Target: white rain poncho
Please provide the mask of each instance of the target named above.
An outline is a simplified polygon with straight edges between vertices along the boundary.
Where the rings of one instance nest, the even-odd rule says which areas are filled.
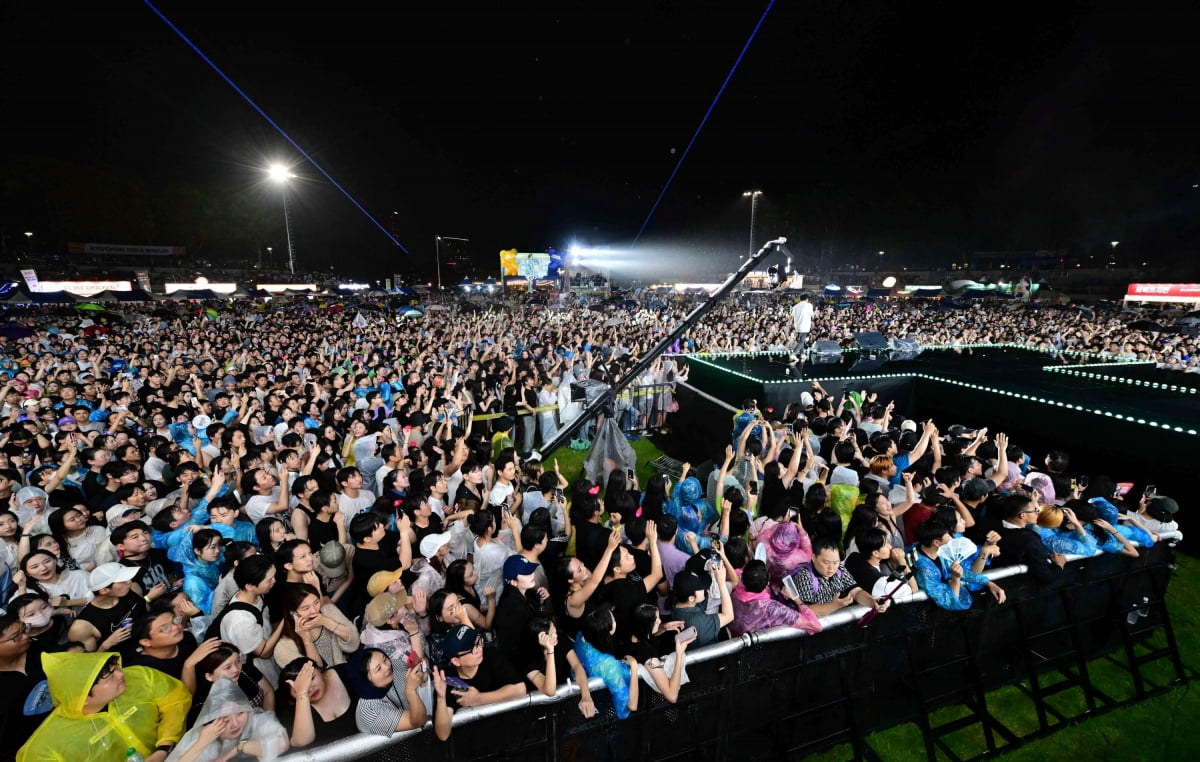
[[[167,762],[174,762],[200,741],[202,728],[212,722],[226,716],[245,714],[245,720],[237,737],[229,737],[225,734],[211,741],[196,758],[196,762],[214,762],[236,748],[239,742],[257,741],[262,746],[258,759],[267,762],[275,759],[289,748],[288,734],[272,712],[256,710],[238,686],[222,676],[215,681],[195,723],[168,757]]]

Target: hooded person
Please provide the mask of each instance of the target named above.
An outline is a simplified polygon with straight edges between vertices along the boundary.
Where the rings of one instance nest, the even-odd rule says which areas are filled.
[[[15,755],[18,762],[49,760],[84,762],[124,759],[132,749],[148,760],[161,760],[171,751],[183,734],[191,697],[183,683],[157,670],[145,667],[122,668],[119,656],[107,653],[46,653],[41,657],[54,710]]]
[[[699,549],[710,548],[710,538],[704,531],[720,518],[715,509],[704,497],[704,490],[698,479],[689,476],[678,484],[673,491],[664,511],[676,518],[678,526],[675,543],[680,550],[690,554],[692,550],[687,538],[689,534],[694,534]]]
[[[46,520],[51,510],[49,503],[49,494],[44,490],[37,487],[28,486],[20,489],[16,495],[17,505],[14,511],[18,517],[21,526],[25,528],[25,535],[49,533],[49,528]],[[29,524],[36,519],[41,520],[30,528]]]
[[[812,560],[812,542],[806,531],[794,522],[776,523],[764,531],[760,537],[760,541],[766,551],[766,564],[771,584],[782,584],[783,579],[790,576],[802,566]]]
[[[235,683],[223,676],[215,681],[195,723],[167,758],[168,762],[215,762],[229,757],[231,752],[256,758],[264,762],[274,760],[289,748],[288,734],[272,712],[255,709],[245,694]]]

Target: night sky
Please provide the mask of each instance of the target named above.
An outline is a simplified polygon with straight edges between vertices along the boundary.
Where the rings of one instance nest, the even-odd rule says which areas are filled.
[[[110,240],[121,228],[88,227],[55,216],[56,202],[13,180],[39,161],[55,160],[82,172],[101,167],[155,196],[173,183],[234,195],[269,217],[265,244],[283,245],[278,189],[263,184],[261,168],[276,159],[294,162],[293,228],[301,264],[378,277],[410,269],[432,271],[434,235],[470,238],[470,255],[493,267],[500,248],[536,251],[578,244],[628,248],[768,3],[684,1],[294,2],[160,0],[156,5],[409,250],[402,253],[141,1],[118,2],[8,2],[2,7],[5,203],[0,224],[9,241],[35,226],[46,250],[74,241],[185,244],[187,240]],[[757,239],[787,235],[793,252],[835,263],[862,261],[885,249],[888,264],[958,261],[971,251],[1064,248],[1079,252],[1106,249],[1117,239],[1130,256],[1164,261],[1193,252],[1200,229],[1200,46],[1200,3],[779,2],[769,13],[638,243],[639,262],[677,267],[680,253],[699,269],[723,270],[748,248],[750,209],[742,191],[762,188]],[[223,243],[207,250],[215,255],[252,257]],[[98,191],[120,207],[121,186]]]

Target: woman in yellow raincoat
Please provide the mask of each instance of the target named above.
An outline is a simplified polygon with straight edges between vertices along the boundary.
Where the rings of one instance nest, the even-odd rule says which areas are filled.
[[[17,762],[65,761],[78,762],[122,762],[130,749],[135,749],[149,762],[161,762],[183,735],[192,697],[181,682],[154,669],[143,667],[121,668],[119,656],[101,653],[48,653],[42,655],[42,662],[55,708],[17,754]]]

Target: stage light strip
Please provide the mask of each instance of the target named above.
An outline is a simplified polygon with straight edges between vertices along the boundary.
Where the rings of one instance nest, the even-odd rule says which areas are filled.
[[[1091,408],[1080,405],[1013,391],[924,374],[915,374],[914,377],[990,393],[998,394],[1016,399],[1040,403],[1069,410],[1091,413],[1100,416],[1174,432],[1197,436],[1197,429],[1186,429],[1182,427],[1113,412],[1099,408]]]
[[[1023,393],[925,374],[880,374],[868,376],[812,378],[806,379],[799,378],[779,380],[766,380],[740,373],[693,356],[694,360],[717,370],[764,385],[794,384],[814,381],[823,382],[853,382],[902,378],[930,380],[970,389],[1071,410],[1090,413],[1100,416],[1174,432],[1196,436],[1200,433],[1196,430],[1122,414],[1098,408],[1092,408],[1036,395]]]
[[[1093,358],[1107,361],[1100,363],[1089,363],[1090,366],[1118,366],[1143,364],[1149,361],[1138,360],[1114,359],[1110,356],[1074,350],[1054,349],[1011,342],[994,343],[945,344],[933,345],[920,345],[919,351],[932,350],[951,350],[997,348],[1009,348],[1054,355],[1068,355]],[[791,354],[787,351],[777,350],[761,351],[745,351],[682,353],[682,356],[691,357],[705,356],[715,358],[773,356]],[[866,350],[856,347],[840,348],[841,353],[896,351],[892,347],[882,350]]]
[[[1065,367],[1061,366],[1046,366],[1042,368],[1043,371],[1117,384],[1123,384],[1151,389],[1175,392],[1183,394],[1196,394],[1200,392],[1197,388],[1165,383],[1090,372],[1079,370],[1079,368],[1102,367],[1110,367],[1115,364],[1107,363],[1103,364]],[[1135,363],[1124,363],[1124,365],[1157,365],[1152,361],[1140,361]]]
[[[407,255],[409,251],[370,213],[318,163],[252,99],[163,13],[149,0],[144,0],[145,4],[165,23],[261,116],[344,196],[376,227],[396,246]]]

